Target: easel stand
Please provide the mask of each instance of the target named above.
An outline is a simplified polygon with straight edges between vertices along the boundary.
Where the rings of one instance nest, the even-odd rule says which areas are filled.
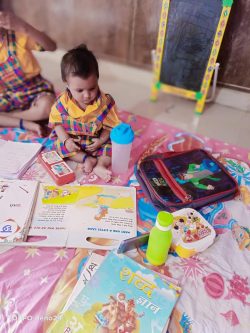
[[[200,115],[203,111],[206,102],[214,102],[219,65],[216,61],[230,13],[233,2],[233,0],[222,0],[221,3],[216,0],[204,1],[197,0],[198,6],[192,6],[196,0],[185,0],[181,1],[181,5],[177,6],[175,1],[163,0],[159,28],[156,50],[151,52],[154,74],[151,89],[151,100],[156,101],[160,91],[180,96],[196,101],[195,110],[195,114]],[[211,96],[207,98],[213,73],[214,77],[211,92]],[[184,29],[180,21],[178,14],[181,10],[182,23],[184,22],[188,26]],[[204,16],[208,25],[201,24],[201,15]],[[196,27],[197,33],[193,34],[189,26]],[[212,41],[207,45],[206,40]],[[211,13],[213,13],[213,20],[211,20]],[[196,45],[200,47],[196,52]],[[198,67],[195,61],[199,61]]]
[[[220,64],[221,63],[216,63],[214,67],[214,77],[211,92],[211,96],[206,99],[206,103],[210,103],[214,101],[216,94],[216,89],[217,85],[218,75]],[[152,68],[154,71],[156,60],[156,50],[152,48],[151,53]],[[151,98],[152,101],[154,101],[157,99]],[[156,92],[157,94],[157,89]]]

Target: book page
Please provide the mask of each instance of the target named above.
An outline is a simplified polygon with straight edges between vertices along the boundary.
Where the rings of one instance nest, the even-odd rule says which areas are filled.
[[[71,211],[72,207],[67,203],[69,202],[64,203],[63,200],[55,203],[50,203],[45,199],[50,195],[55,198],[58,194],[57,187],[41,183],[40,185],[39,192],[35,209],[33,216],[32,223],[29,232],[28,236],[41,236],[45,238],[40,241],[33,243],[37,246],[54,246],[56,247],[65,246],[68,235],[68,220],[71,215]]]
[[[67,242],[67,247],[79,247],[108,250],[117,248],[122,240],[136,236],[137,229],[136,210],[136,190],[132,187],[126,187],[106,185],[85,185],[80,187],[77,199],[72,213],[74,218],[74,223],[69,224],[70,230]]]
[[[0,183],[0,242],[5,243],[11,243],[24,241],[26,237],[31,220],[31,216],[33,208],[35,202],[38,185],[38,181],[20,180],[1,180]]]

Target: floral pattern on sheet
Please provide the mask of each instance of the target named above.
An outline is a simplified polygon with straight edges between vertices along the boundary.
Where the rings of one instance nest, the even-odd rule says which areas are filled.
[[[112,184],[133,186],[137,187],[138,213],[138,230],[142,232],[150,230],[154,223],[157,212],[144,195],[133,173],[134,165],[145,152],[162,152],[168,149],[190,149],[199,147],[208,150],[222,161],[240,185],[240,196],[234,200],[203,208],[201,212],[215,228],[217,236],[213,245],[205,251],[192,258],[184,259],[170,254],[167,263],[162,267],[158,267],[159,272],[173,277],[181,281],[183,289],[181,296],[173,312],[169,328],[169,333],[219,333],[228,332],[246,333],[250,331],[249,316],[250,254],[249,247],[250,195],[249,172],[250,151],[227,143],[201,136],[187,133],[173,127],[125,112],[120,112],[120,116],[123,121],[130,123],[136,134],[128,173],[121,177],[112,178]],[[26,332],[47,333],[51,323],[57,316],[71,292],[90,251],[85,249],[30,248],[15,248],[7,250],[0,254],[0,331],[4,333],[15,332],[22,333]],[[35,138],[33,134],[17,129],[0,129],[0,138],[10,140],[29,141],[44,140]],[[39,163],[34,163],[24,176],[25,179],[36,179],[46,182],[51,182],[50,177]],[[93,174],[88,175],[82,175],[77,165],[71,162],[70,166],[75,169],[78,182],[82,184],[100,182]],[[51,145],[51,141],[43,142],[47,150]],[[141,259],[145,260],[142,253],[138,253]],[[23,320],[14,322],[15,317]]]

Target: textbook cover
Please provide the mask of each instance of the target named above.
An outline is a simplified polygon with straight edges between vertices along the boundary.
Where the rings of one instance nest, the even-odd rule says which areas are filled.
[[[180,294],[180,288],[163,280],[154,272],[140,265],[123,254],[118,254],[114,252],[110,252],[105,259],[95,274],[78,295],[67,311],[62,314],[59,321],[54,322],[49,332],[53,333],[64,332],[71,333],[76,332],[101,333],[146,333],[165,333],[169,317]]]

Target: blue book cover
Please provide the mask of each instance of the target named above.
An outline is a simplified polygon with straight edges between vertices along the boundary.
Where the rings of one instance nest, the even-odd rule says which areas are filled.
[[[154,272],[146,268],[124,255],[110,252],[93,277],[82,290],[68,309],[53,326],[50,332],[56,333],[60,332],[69,333],[77,332],[96,333],[166,333],[165,329],[167,322],[180,293],[180,288],[172,284],[165,281]]]

